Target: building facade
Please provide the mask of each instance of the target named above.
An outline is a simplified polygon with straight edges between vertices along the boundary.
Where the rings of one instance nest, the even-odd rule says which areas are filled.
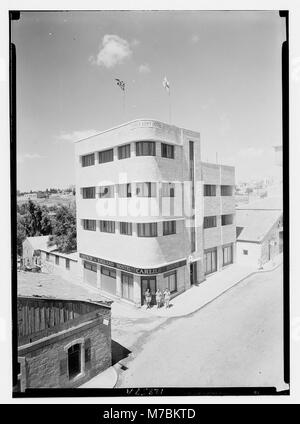
[[[237,240],[237,262],[243,265],[252,265],[258,268],[274,258],[279,254],[283,252],[283,214],[281,210],[271,209],[247,209],[245,208],[236,210]]]
[[[68,299],[51,299],[40,296],[39,298],[18,296],[18,361],[19,367],[17,391],[24,391],[31,388],[68,388],[77,387],[107,368],[111,366],[111,308],[109,303],[99,303],[87,301]]]
[[[122,299],[138,306],[144,304],[144,293],[149,287],[155,303],[155,290],[169,287],[172,297],[201,282],[209,275],[234,261],[236,238],[233,189],[235,184],[233,167],[201,163],[200,137],[199,133],[157,121],[140,119],[130,122],[75,143],[76,169],[77,239],[80,269],[83,281],[96,287],[104,294]]]

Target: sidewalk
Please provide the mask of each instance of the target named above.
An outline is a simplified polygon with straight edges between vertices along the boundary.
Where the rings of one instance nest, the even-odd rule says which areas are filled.
[[[113,388],[115,385],[117,381],[118,377],[116,369],[112,366],[107,369],[94,377],[90,380],[79,387],[80,388]]]
[[[162,308],[158,309],[154,306],[147,310],[145,304],[141,308],[137,308],[115,301],[112,306],[112,316],[123,316],[127,318],[137,318],[154,316],[165,317],[178,317],[190,314],[201,308],[240,282],[254,273],[270,271],[278,266],[282,261],[282,254],[265,264],[261,270],[253,266],[246,266],[238,264],[234,264],[229,266],[225,269],[210,276],[204,281],[197,286],[193,286],[189,289],[171,300],[169,309]]]

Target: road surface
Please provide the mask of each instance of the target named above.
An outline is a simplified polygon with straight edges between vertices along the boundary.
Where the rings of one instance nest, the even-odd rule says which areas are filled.
[[[159,326],[147,331],[146,337],[140,335],[133,346],[130,346],[131,354],[120,362],[128,368],[120,372],[117,387],[198,387],[275,386],[280,390],[283,384],[283,333],[282,266],[271,272],[257,274],[243,281],[214,301],[189,316],[180,318],[172,318],[162,321]]]

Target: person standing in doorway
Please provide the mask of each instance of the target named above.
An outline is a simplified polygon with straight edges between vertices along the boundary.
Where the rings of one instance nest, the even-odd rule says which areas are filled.
[[[161,304],[162,297],[162,293],[159,288],[156,293],[156,300],[157,308],[160,308]]]
[[[165,308],[169,308],[170,296],[170,291],[167,287],[164,291],[164,300]]]
[[[151,302],[151,294],[149,288],[148,288],[145,293],[146,309],[150,308]]]

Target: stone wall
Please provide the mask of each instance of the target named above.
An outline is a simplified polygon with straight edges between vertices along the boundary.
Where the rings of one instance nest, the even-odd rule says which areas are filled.
[[[111,365],[111,334],[110,311],[108,309],[106,318],[98,318],[82,325],[57,334],[56,336],[49,337],[40,341],[19,347],[18,358],[25,358],[25,368],[26,376],[22,375],[23,387],[24,389],[24,379],[26,388],[66,388],[77,387],[107,368]],[[73,343],[77,342],[81,343],[82,349],[82,369],[80,374],[71,380],[68,374],[68,355],[67,348]]]

